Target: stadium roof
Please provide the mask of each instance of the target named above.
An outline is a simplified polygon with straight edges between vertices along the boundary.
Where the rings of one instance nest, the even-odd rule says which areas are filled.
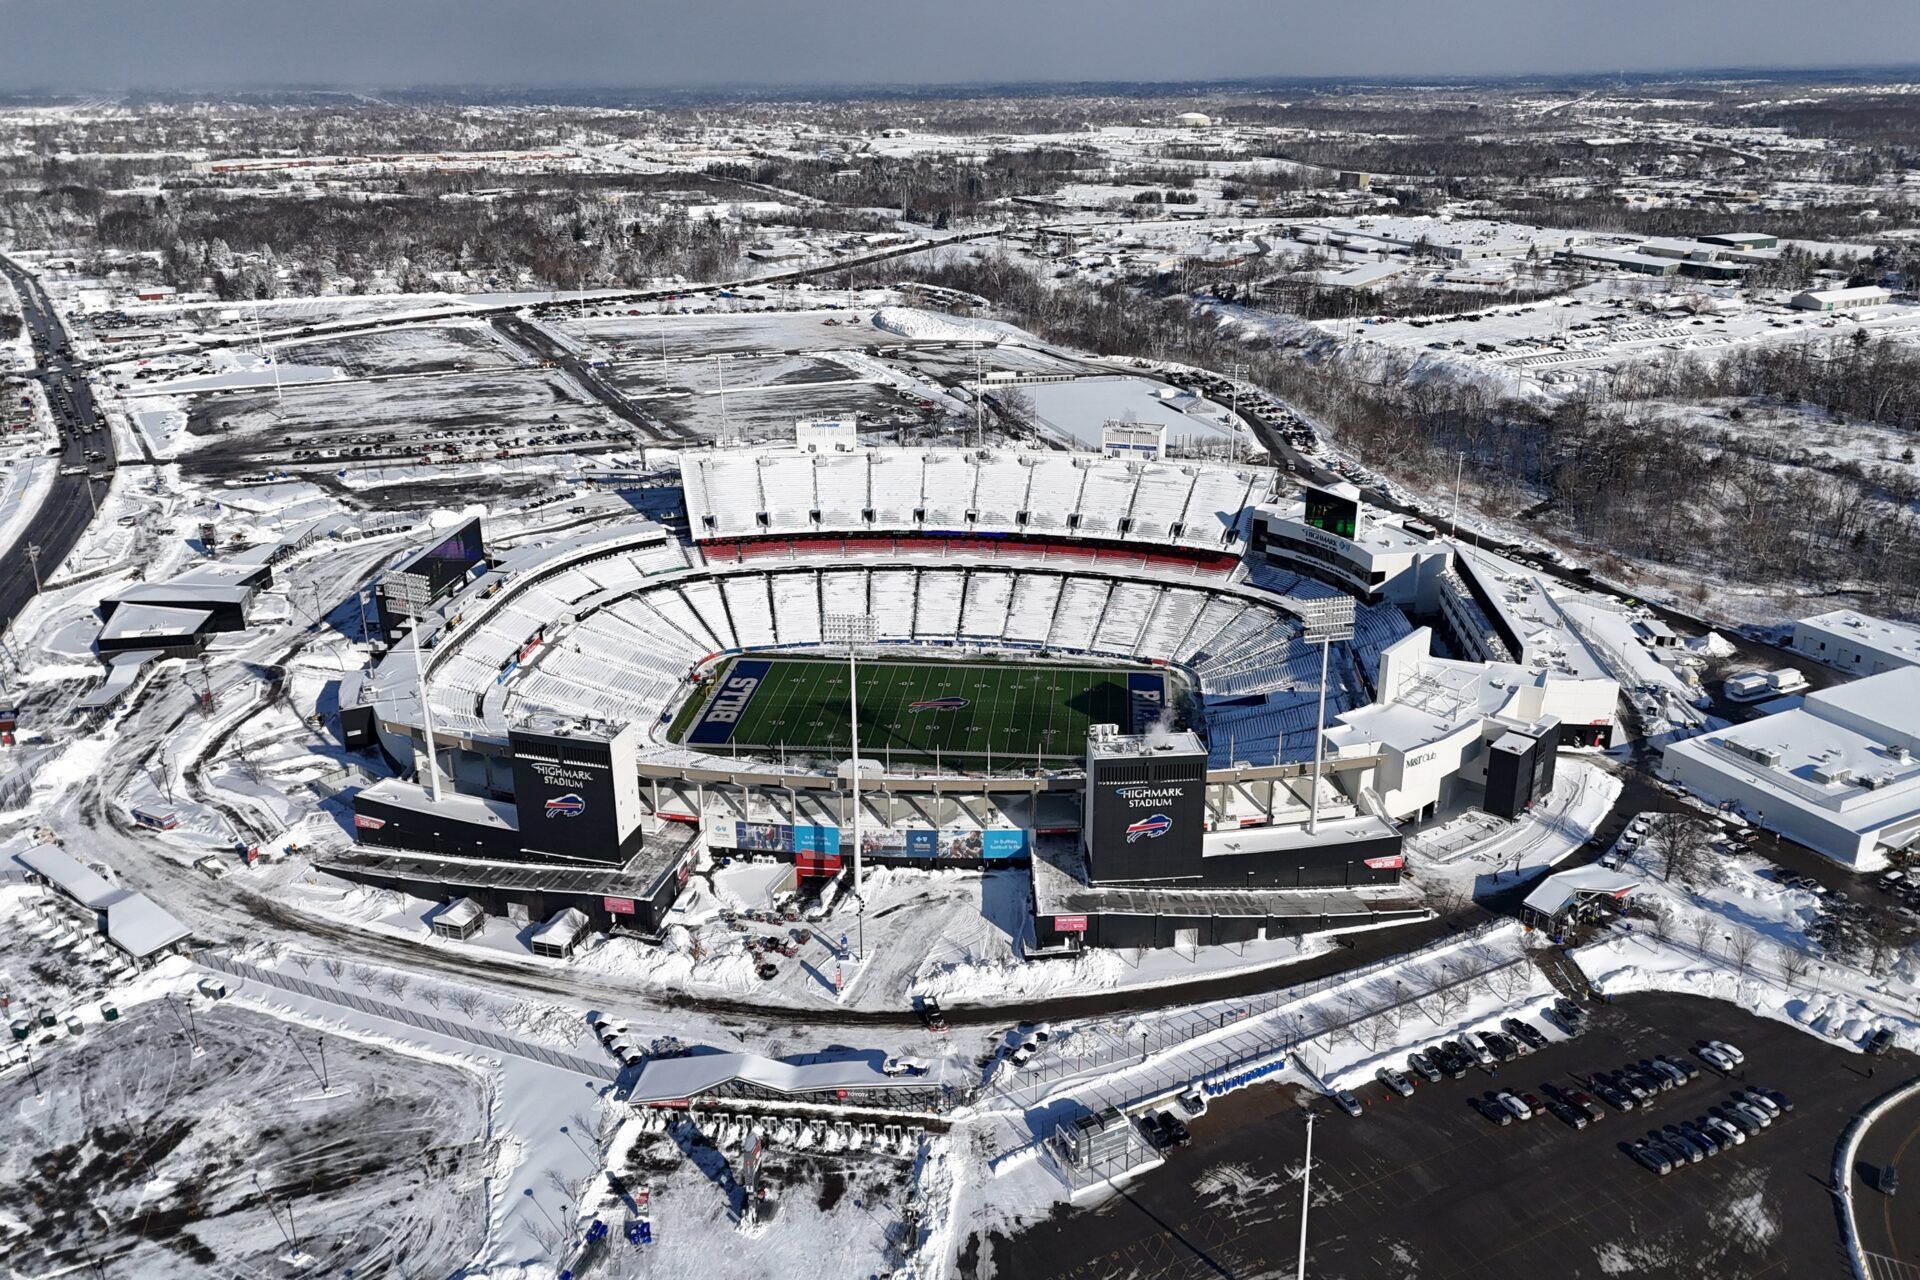
[[[628,1092],[628,1101],[642,1104],[690,1099],[737,1081],[791,1097],[892,1088],[914,1083],[886,1075],[871,1057],[832,1059],[771,1059],[753,1054],[712,1052],[665,1059],[650,1059],[641,1067]]]
[[[1596,866],[1586,866],[1547,876],[1524,900],[1523,906],[1548,918],[1557,918],[1576,897],[1603,895],[1617,898],[1626,896],[1643,883],[1637,876]]]

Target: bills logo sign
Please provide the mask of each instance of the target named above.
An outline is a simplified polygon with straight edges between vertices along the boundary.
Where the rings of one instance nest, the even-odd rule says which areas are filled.
[[[913,712],[964,709],[970,705],[969,699],[958,697],[945,697],[914,702],[909,704],[908,710]]]
[[[562,796],[550,798],[545,802],[545,813],[548,820],[557,817],[572,818],[580,816],[586,810],[587,804],[578,794],[570,793]]]
[[[1365,858],[1364,865],[1370,869],[1403,869],[1405,865],[1405,857],[1400,855]]]
[[[1126,829],[1126,841],[1130,844],[1141,838],[1159,838],[1171,830],[1174,824],[1172,819],[1164,814],[1156,814],[1129,824]]]

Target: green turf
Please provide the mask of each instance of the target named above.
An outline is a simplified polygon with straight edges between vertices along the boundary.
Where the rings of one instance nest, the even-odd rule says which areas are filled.
[[[987,757],[1073,759],[1082,756],[1090,723],[1128,724],[1129,705],[1125,670],[1044,665],[873,660],[858,664],[862,754],[875,758]],[[846,662],[832,659],[775,658],[740,718],[729,744],[708,750],[785,751],[802,754],[844,754],[850,741]],[[968,698],[969,706],[960,709],[908,710],[913,702],[950,697]],[[673,729],[677,741],[697,717],[682,717]],[[728,673],[723,670],[709,685],[718,689]],[[693,700],[703,708],[707,697]]]

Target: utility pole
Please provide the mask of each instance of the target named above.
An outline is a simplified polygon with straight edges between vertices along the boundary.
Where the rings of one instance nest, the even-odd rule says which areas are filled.
[[[1308,1216],[1310,1204],[1310,1191],[1312,1136],[1316,1111],[1308,1109],[1306,1119],[1306,1147],[1302,1175],[1302,1197],[1299,1250],[1296,1280],[1305,1280]]]
[[[853,867],[853,888],[863,916],[865,903],[862,894],[862,830],[863,822],[860,793],[860,769],[858,720],[856,652],[858,643],[873,643],[877,633],[876,623],[870,614],[829,613],[823,616],[823,639],[830,644],[842,640],[847,644],[850,722]]]
[[[976,423],[975,449],[983,448],[984,382],[981,349],[980,345],[976,340],[974,347],[975,380],[974,395]]]
[[[29,543],[25,549],[31,565],[36,586],[36,595],[44,589],[38,570],[38,565],[42,548],[37,544]]]
[[[721,357],[716,355],[715,364],[718,381],[718,390],[720,414],[722,419],[720,437],[722,443],[729,443],[730,429],[726,406],[724,378],[724,365]]]
[[[1228,364],[1227,371],[1231,386],[1231,410],[1233,421],[1233,461],[1237,463],[1241,460],[1240,447],[1240,437],[1242,424],[1237,407],[1240,382],[1246,378],[1249,372],[1249,364],[1237,361]]]

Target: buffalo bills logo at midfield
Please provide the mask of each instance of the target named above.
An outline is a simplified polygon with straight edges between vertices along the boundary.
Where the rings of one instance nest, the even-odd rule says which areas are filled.
[[[1127,825],[1126,830],[1126,842],[1132,843],[1141,838],[1157,838],[1166,834],[1174,824],[1172,819],[1164,814],[1156,814]]]
[[[547,818],[562,817],[571,818],[580,816],[586,809],[586,802],[578,794],[570,793],[565,795],[547,799],[545,803],[545,813]]]
[[[964,709],[970,705],[970,700],[962,697],[944,697],[913,702],[908,705],[908,711],[915,712],[934,710],[953,710]]]

